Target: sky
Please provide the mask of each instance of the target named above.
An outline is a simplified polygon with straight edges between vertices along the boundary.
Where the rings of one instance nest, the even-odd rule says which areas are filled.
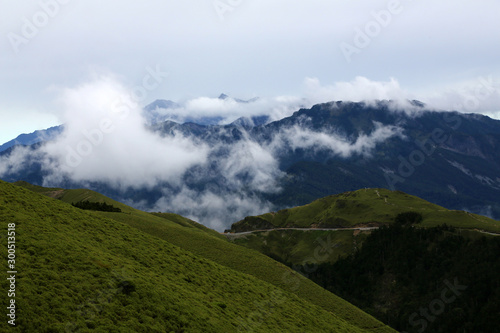
[[[240,98],[290,96],[305,97],[309,94],[327,100],[352,98],[353,93],[331,95],[332,89],[358,82],[361,77],[374,84],[396,85],[399,92],[433,102],[439,107],[453,107],[459,94],[477,91],[482,79],[494,84],[496,94],[481,92],[480,101],[468,101],[470,111],[498,115],[500,104],[496,96],[500,80],[500,19],[500,2],[493,0],[419,0],[308,0],[219,0],[135,1],[105,2],[93,0],[47,0],[18,2],[2,0],[0,4],[0,144],[20,134],[60,124],[62,112],[57,102],[64,88],[75,87],[90,81],[94,75],[112,75],[130,89],[140,92],[140,104],[145,105],[159,98],[181,101],[202,97],[216,98],[221,92]],[[378,87],[353,86],[359,90],[356,95],[367,93],[370,97]],[[151,72],[155,73],[159,84],[154,84]],[[145,82],[150,89],[140,91]]]

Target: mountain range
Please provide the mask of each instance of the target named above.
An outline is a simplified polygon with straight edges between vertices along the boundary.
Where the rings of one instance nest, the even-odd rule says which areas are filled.
[[[64,126],[55,126],[45,130],[38,130],[33,132],[29,134],[21,134],[16,138],[5,143],[0,146],[0,152],[4,151],[8,149],[17,145],[21,145],[26,146],[33,145],[41,142],[50,141],[56,139],[58,135],[60,135],[64,130]]]
[[[220,207],[212,208],[209,199],[211,194],[223,201],[227,198],[236,198],[229,209],[220,213],[218,228],[228,227],[231,223],[251,214],[305,204],[328,195],[364,188],[384,188],[403,191],[450,209],[466,210],[500,219],[500,121],[482,115],[430,110],[422,102],[414,101],[402,104],[394,101],[352,102],[336,101],[298,110],[290,116],[273,122],[264,119],[241,119],[229,125],[209,125],[204,123],[164,121],[150,125],[150,131],[163,138],[187,138],[209,148],[205,164],[189,167],[180,179],[181,185],[159,181],[153,186],[141,188],[119,188],[110,183],[89,179],[84,184],[115,199],[150,210],[159,208],[195,218],[205,224],[214,227],[210,222],[215,211],[221,211]],[[21,167],[3,172],[0,177],[7,181],[25,180],[41,186],[50,172],[31,152]],[[49,184],[71,188],[82,187],[83,183],[65,176],[60,184]],[[174,200],[187,193],[205,193],[204,197]],[[14,153],[12,147],[0,153],[0,157],[5,161]],[[43,144],[39,143],[30,148],[33,153],[43,148]],[[259,208],[248,208],[250,200],[261,204]],[[241,203],[247,199],[247,206]]]

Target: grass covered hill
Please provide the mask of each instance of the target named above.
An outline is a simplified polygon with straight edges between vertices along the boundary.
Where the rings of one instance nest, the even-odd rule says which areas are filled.
[[[445,223],[458,228],[475,229],[492,232],[500,233],[500,222],[486,217],[462,211],[449,210],[414,196],[398,191],[392,191],[385,189],[362,189],[355,191],[330,196],[316,200],[309,204],[302,206],[283,210],[258,216],[248,217],[241,221],[234,223],[231,228],[231,232],[240,232],[263,229],[284,228],[296,227],[301,228],[344,228],[360,226],[377,226],[391,224],[398,214],[411,211],[420,213],[423,218],[421,227],[431,227],[440,225]]]
[[[259,251],[278,261],[294,267],[313,262],[316,264],[333,263],[340,258],[358,251],[372,230],[352,229],[362,227],[376,227],[393,224],[398,216],[415,215],[423,217],[418,227],[428,228],[446,224],[462,230],[480,230],[485,232],[500,233],[500,222],[486,217],[462,211],[449,210],[416,197],[397,191],[382,189],[363,189],[357,191],[344,193],[323,198],[306,205],[257,216],[248,217],[232,225],[231,232],[225,235],[236,244]],[[318,256],[323,260],[317,260],[310,254],[326,243],[328,256]],[[327,230],[330,228],[340,228],[340,230]]]
[[[461,211],[451,211],[404,193],[378,189],[363,189],[317,200],[308,205],[248,218],[233,225],[232,230],[242,230],[242,233],[228,233],[227,237],[235,243],[256,250],[288,265],[325,288],[344,298],[399,331],[410,332],[498,332],[499,294],[500,221]],[[366,226],[378,226],[378,230],[352,229]],[[320,250],[325,244],[329,255],[325,256]],[[334,227],[342,229],[325,230]],[[258,231],[263,228],[271,229]]]
[[[71,190],[31,188],[32,191],[0,181],[0,215],[5,235],[9,223],[15,223],[16,243],[16,327],[10,327],[5,320],[0,326],[0,331],[27,332],[232,332],[251,330],[257,332],[394,332],[355,307],[307,280],[299,278],[287,268],[256,252],[229,243],[216,233],[184,218],[170,214],[156,215],[138,211],[101,196],[105,202],[119,208],[122,212],[96,212],[79,209],[68,204],[79,198],[90,201],[97,194],[83,190]],[[274,277],[264,279],[257,276],[273,270],[279,274],[285,273],[289,281],[294,281],[293,287],[283,288],[272,282]],[[48,191],[66,201],[56,200],[40,194]],[[303,295],[308,292],[319,300],[314,303]],[[238,268],[236,262],[242,262],[252,274]],[[7,237],[1,237],[1,248],[7,248]],[[2,290],[8,290],[8,281],[3,279],[1,285]],[[219,253],[232,251],[232,259]],[[9,300],[3,296],[2,303],[6,307]],[[225,257],[216,261],[209,257]],[[216,250],[206,246],[214,245]]]

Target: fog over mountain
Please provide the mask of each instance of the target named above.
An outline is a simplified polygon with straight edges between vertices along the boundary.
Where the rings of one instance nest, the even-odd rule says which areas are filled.
[[[420,102],[410,101],[395,81],[379,84],[360,77],[348,84],[320,88],[317,80],[309,79],[308,84],[315,87],[308,98],[281,97],[256,99],[248,103],[231,98],[198,98],[186,102],[162,104],[149,111],[137,103],[130,92],[113,77],[104,76],[74,88],[61,90],[59,102],[64,123],[64,131],[53,140],[32,146],[17,146],[4,151],[0,159],[0,178],[10,180],[25,179],[45,186],[90,187],[145,210],[172,211],[187,216],[219,230],[247,215],[254,215],[289,205],[304,203],[317,197],[365,186],[402,188],[433,200],[442,191],[459,193],[456,199],[449,199],[449,208],[466,208],[468,194],[463,187],[473,181],[495,193],[500,186],[500,180],[493,169],[498,163],[498,123],[481,116],[471,116],[449,113],[449,119]],[[219,125],[188,122],[161,121],[155,124],[148,123],[147,114],[154,111],[158,116],[174,110],[180,119],[188,115],[193,120],[220,117]],[[362,100],[362,94],[352,93],[353,87],[357,91],[365,91],[368,97],[392,98],[385,102],[370,98],[361,103],[346,102],[315,105],[311,110],[313,101],[330,96],[348,96],[353,100]],[[460,171],[442,185],[427,171],[436,167]],[[436,128],[449,133],[446,141],[432,142],[419,149],[418,141],[433,133]],[[434,190],[425,192],[414,174],[427,170],[423,177],[432,183]],[[485,205],[471,200],[470,209],[490,209],[494,215],[498,208],[491,206],[485,191]],[[417,167],[398,166],[403,159],[412,161],[423,156],[424,161],[416,160]],[[241,120],[267,115],[266,121],[259,125]],[[315,185],[314,175],[329,172],[322,185]],[[448,156],[451,151],[467,157]],[[470,127],[454,127],[458,124],[470,123]],[[415,155],[411,149],[425,150]],[[416,169],[401,173],[401,168]],[[424,153],[432,147],[432,154]]]

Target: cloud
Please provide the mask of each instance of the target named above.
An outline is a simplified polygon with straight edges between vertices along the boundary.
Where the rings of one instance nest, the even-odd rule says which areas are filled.
[[[358,154],[366,157],[371,155],[371,151],[380,143],[394,136],[404,137],[402,128],[390,125],[385,126],[378,122],[374,122],[374,129],[370,134],[360,133],[356,139],[350,139],[342,135],[335,133],[330,133],[323,131],[315,131],[303,126],[298,125],[282,130],[274,139],[271,145],[275,151],[289,148],[293,150],[300,149],[311,149],[315,152],[323,150],[330,151],[333,155],[337,155],[343,158],[348,158],[355,154]]]
[[[406,100],[410,98],[410,94],[401,88],[399,83],[396,79],[392,78],[388,81],[372,81],[365,77],[359,76],[353,80],[348,82],[337,82],[332,85],[323,86],[317,78],[306,78],[304,83],[307,97],[315,103],[320,103],[328,101],[348,101],[357,102],[375,100]]]
[[[376,81],[362,76],[358,76],[350,81],[338,81],[332,84],[323,84],[318,78],[308,77],[303,80],[301,95],[262,97],[251,103],[239,103],[233,98],[222,99],[207,97],[201,97],[188,100],[179,108],[158,110],[163,114],[170,116],[170,120],[182,123],[187,119],[207,117],[220,117],[219,124],[228,124],[241,117],[268,115],[272,121],[279,120],[292,115],[296,111],[301,108],[309,108],[316,104],[338,101],[364,102],[369,105],[375,106],[376,101],[384,100],[393,102],[388,105],[391,110],[406,113],[412,115],[418,115],[422,108],[412,104],[411,100],[418,100],[426,104],[426,109],[457,110],[457,106],[463,106],[460,111],[466,111],[466,107],[474,106],[475,110],[469,112],[478,112],[485,109],[490,112],[500,111],[500,85],[491,78],[479,78],[475,81],[462,83],[460,87],[448,88],[442,91],[435,91],[431,93],[412,93],[402,87],[399,81],[395,78],[390,78],[386,81]],[[479,96],[481,104],[479,104],[474,94]],[[489,98],[483,98],[487,92]],[[478,87],[483,90],[478,92]],[[495,91],[491,91],[493,86]]]
[[[374,122],[371,132],[347,136],[338,128],[326,127],[315,131],[306,117],[296,125],[273,132],[265,138],[243,128],[218,128],[218,132],[211,134],[213,141],[177,132],[163,136],[148,129],[141,106],[128,89],[111,75],[97,75],[92,81],[70,88],[59,89],[60,114],[65,124],[65,130],[58,139],[47,143],[37,150],[19,147],[0,160],[0,175],[15,173],[28,163],[40,162],[44,175],[44,186],[60,186],[68,180],[83,186],[98,182],[103,183],[122,193],[129,189],[161,189],[162,197],[153,204],[142,202],[128,202],[134,206],[149,210],[172,211],[194,219],[218,230],[248,215],[260,214],[275,208],[262,198],[262,194],[280,192],[279,181],[285,174],[280,168],[280,160],[287,152],[301,149],[311,154],[326,151],[332,156],[347,158],[357,155],[369,157],[377,145],[393,137],[405,138],[401,127]],[[371,102],[373,98],[396,100],[392,109],[402,107],[409,96],[395,79],[385,82],[376,82],[359,76],[352,81],[323,86],[318,79],[305,79],[306,97],[286,96],[260,99],[251,103],[239,103],[235,100],[203,97],[189,100],[181,107],[170,111],[180,117],[221,116],[224,122],[230,122],[242,116],[269,115],[273,121],[290,115],[301,107],[309,107],[318,101],[349,100]],[[452,90],[462,96],[480,96],[494,105],[499,90],[495,80],[486,80],[480,89],[473,84],[463,86],[461,90]]]
[[[41,153],[24,146],[15,146],[11,152],[7,155],[0,157],[0,176],[11,173],[15,174],[18,170],[22,170],[22,168],[27,166],[30,162],[29,158],[30,154],[36,154],[38,160],[42,154]]]
[[[181,123],[209,117],[214,118],[218,124],[229,124],[242,117],[269,116],[270,121],[279,120],[290,115],[301,107],[313,106],[310,102],[303,98],[292,96],[277,96],[275,97],[261,97],[248,103],[239,102],[235,99],[230,97],[224,99],[209,97],[200,97],[181,102],[178,107],[165,109],[157,108],[154,112],[159,115],[163,121],[169,120]]]
[[[305,78],[304,83],[304,94],[308,102],[315,104],[330,101],[341,101],[364,102],[372,106],[376,100],[390,100],[394,103],[389,106],[395,111],[402,111],[412,115],[418,115],[422,109],[408,102],[412,100],[419,100],[425,104],[425,110],[458,111],[464,113],[479,113],[488,115],[494,118],[500,119],[500,79],[490,74],[439,88],[432,91],[410,92],[402,87],[397,79],[391,78],[387,81],[374,81],[362,76],[357,77],[351,81],[342,81],[329,85],[324,85],[316,78]]]
[[[163,136],[147,129],[142,109],[128,89],[111,75],[97,75],[93,80],[75,87],[59,89],[58,103],[65,126],[64,131],[55,141],[48,142],[34,153],[29,148],[18,148],[0,164],[0,175],[19,169],[30,160],[40,162],[44,175],[43,186],[60,186],[68,180],[74,183],[89,186],[96,182],[105,184],[122,193],[129,189],[161,189],[163,196],[154,204],[149,206],[144,202],[129,202],[134,206],[149,210],[172,211],[192,218],[212,227],[220,229],[248,215],[259,214],[272,209],[272,204],[258,197],[263,193],[278,193],[281,189],[278,184],[284,173],[280,168],[279,162],[283,151],[302,149],[308,150],[313,153],[324,150],[344,158],[357,154],[368,156],[377,144],[395,135],[402,135],[400,128],[375,123],[372,133],[361,133],[355,138],[348,138],[334,131],[312,131],[307,119],[295,126],[275,132],[266,140],[252,134],[243,128],[236,129],[220,127],[211,140],[203,140],[193,136],[187,137],[178,132]],[[276,98],[260,99],[252,103],[239,103],[232,99],[198,98],[187,102],[182,110],[174,109],[192,115],[219,115],[228,119],[252,115],[266,114],[279,120],[297,110],[299,104],[311,102],[291,96],[281,96]]]
[[[196,191],[183,186],[178,193],[167,193],[157,201],[152,209],[154,211],[175,211],[176,213],[196,221],[201,221],[208,227],[221,231],[228,227],[233,223],[247,216],[255,215],[259,215],[273,210],[273,205],[266,201],[259,198],[255,195],[245,193],[241,191],[229,192],[231,191],[224,191],[220,193],[211,190],[201,191]]]
[[[49,142],[40,148],[44,156],[41,160],[43,170],[48,174],[44,180],[44,185],[56,185],[66,178],[76,182],[105,182],[122,189],[144,187],[152,187],[162,181],[174,183],[178,182],[186,170],[195,165],[203,164],[206,160],[209,150],[207,146],[177,133],[173,136],[163,138],[147,129],[141,114],[141,108],[134,100],[132,94],[113,77],[102,76],[91,82],[72,88],[61,89],[60,103],[65,126],[62,134],[57,140]]]
[[[269,148],[254,141],[246,137],[245,139],[238,142],[230,147],[229,154],[220,164],[220,173],[231,184],[233,188],[241,188],[248,187],[250,190],[268,193],[278,192],[280,190],[277,186],[277,179],[283,176],[283,172],[279,170],[279,163]]]
[[[225,99],[204,97],[200,97],[188,101],[186,107],[189,110],[197,110],[205,115],[220,115],[235,109],[239,106],[237,102],[234,99],[230,98]]]
[[[444,88],[437,92],[432,93],[426,96],[426,100],[433,108],[444,110],[453,110],[465,113],[480,113],[489,115],[500,120],[500,79],[491,75],[478,77],[472,80],[467,80]]]
[[[148,210],[161,211],[171,211],[201,222],[209,227],[221,230],[246,216],[262,214],[276,209],[271,203],[261,198],[260,193],[280,193],[279,181],[285,174],[279,167],[280,157],[290,150],[303,149],[313,153],[326,150],[331,154],[345,158],[358,154],[368,158],[376,145],[394,136],[404,137],[401,128],[394,126],[385,126],[376,122],[371,133],[361,133],[355,138],[350,139],[339,134],[325,131],[316,131],[309,129],[307,120],[299,124],[272,134],[269,140],[257,141],[244,131],[238,135],[240,139],[230,144],[221,144],[214,146],[208,158],[207,167],[197,171],[189,173],[190,183],[206,185],[196,190],[186,183],[179,188],[164,190],[163,196]]]

